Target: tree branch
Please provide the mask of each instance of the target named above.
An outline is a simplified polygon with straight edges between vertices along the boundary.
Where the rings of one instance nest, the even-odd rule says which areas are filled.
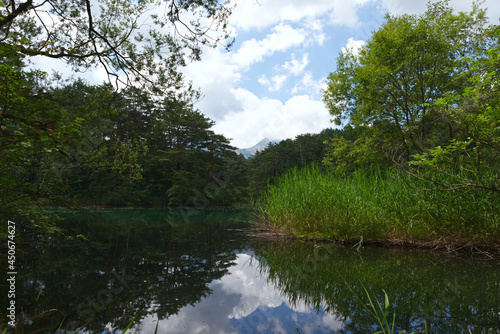
[[[16,1],[12,0],[12,4],[13,10],[10,14],[5,17],[0,17],[0,28],[1,28],[6,25],[13,21],[18,16],[23,13],[28,11],[31,6],[32,6],[33,0],[28,0],[24,3],[19,4],[19,5],[16,9],[15,6],[15,2]]]

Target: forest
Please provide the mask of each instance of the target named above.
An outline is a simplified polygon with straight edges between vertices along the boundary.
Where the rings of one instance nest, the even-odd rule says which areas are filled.
[[[255,206],[262,220],[271,228],[298,236],[346,240],[363,238],[420,239],[440,238],[446,235],[495,243],[500,234],[500,104],[499,78],[500,70],[500,26],[487,24],[486,11],[475,5],[470,13],[455,13],[446,1],[430,4],[422,15],[387,15],[385,21],[360,50],[349,50],[340,52],[323,94],[323,100],[336,124],[318,134],[305,134],[270,145],[248,160],[236,153],[229,139],[212,131],[214,122],[193,106],[199,93],[186,84],[178,70],[188,58],[199,59],[202,45],[212,42],[200,30],[190,30],[191,35],[175,39],[152,30],[148,36],[134,35],[135,24],[129,14],[146,10],[145,2],[125,2],[107,9],[118,18],[115,28],[101,27],[96,13],[82,3],[69,3],[52,9],[68,19],[56,32],[36,26],[32,16],[25,15],[35,8],[7,1],[2,12],[0,50],[0,156],[0,216],[40,231],[58,231],[56,218],[47,208],[101,206],[168,207]],[[78,78],[65,80],[56,74],[45,73],[28,65],[33,55],[64,59],[77,68],[88,68],[100,63],[106,70],[110,81],[96,86]],[[221,2],[187,2],[186,6],[170,9],[190,12],[195,6],[221,24],[221,39],[226,36],[224,23],[229,13]],[[179,17],[171,13],[164,22],[158,17],[157,25],[178,23]]]

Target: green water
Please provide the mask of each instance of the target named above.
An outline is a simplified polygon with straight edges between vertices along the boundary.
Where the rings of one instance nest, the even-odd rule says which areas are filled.
[[[383,290],[387,291],[391,305],[388,312],[395,315],[395,328],[413,331],[427,328],[430,333],[500,333],[500,262],[478,256],[462,258],[423,252],[363,248],[358,251],[350,247],[258,238],[252,232],[249,223],[251,214],[239,211],[201,210],[117,210],[68,215],[63,225],[71,235],[84,234],[90,241],[77,240],[67,241],[55,238],[41,238],[26,234],[19,238],[17,262],[16,302],[18,317],[23,310],[24,318],[18,318],[20,332],[103,333],[121,333],[134,318],[131,333],[172,333],[373,333],[380,329],[375,320],[360,303],[367,301],[364,287],[376,299],[383,303]],[[7,296],[6,286],[2,285],[1,296]]]

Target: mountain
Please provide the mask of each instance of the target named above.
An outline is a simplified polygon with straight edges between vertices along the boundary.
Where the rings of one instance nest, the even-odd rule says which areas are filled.
[[[264,138],[258,143],[252,147],[248,148],[238,149],[236,150],[238,153],[243,155],[247,159],[253,156],[257,151],[261,151],[265,149],[270,143],[276,143],[276,141],[271,140],[268,138]]]

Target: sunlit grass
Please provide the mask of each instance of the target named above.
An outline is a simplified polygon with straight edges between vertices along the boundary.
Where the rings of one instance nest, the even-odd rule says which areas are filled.
[[[371,239],[435,240],[441,238],[464,239],[481,238],[492,241],[500,236],[499,222],[500,218],[500,198],[476,192],[471,192],[451,199],[451,193],[436,191],[422,191],[414,189],[423,186],[404,172],[397,170],[366,172],[358,171],[350,175],[339,173],[321,171],[317,166],[302,170],[294,170],[284,176],[274,185],[269,188],[258,204],[260,218],[272,227],[297,236],[349,241],[359,240],[361,236],[366,240]]]

